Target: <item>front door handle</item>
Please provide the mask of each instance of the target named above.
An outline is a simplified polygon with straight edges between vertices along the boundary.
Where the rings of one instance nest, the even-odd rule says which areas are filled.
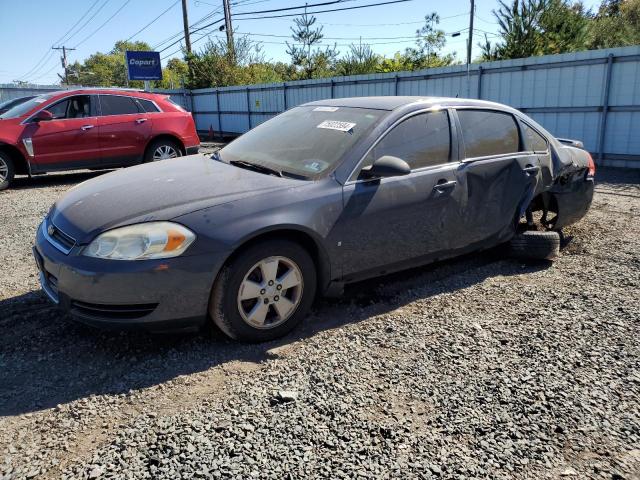
[[[90,129],[94,128],[94,125],[85,125],[81,127],[81,130],[86,131],[90,130]]]
[[[527,173],[528,174],[535,174],[540,170],[540,166],[528,165],[524,168],[523,167],[523,172]]]
[[[141,124],[147,121],[149,119],[145,118],[139,118],[141,119],[136,119],[135,121],[137,124]]]
[[[441,193],[447,190],[451,189],[455,187],[457,183],[457,181],[453,180],[449,181],[445,179],[440,179],[437,183],[433,188],[435,190]]]

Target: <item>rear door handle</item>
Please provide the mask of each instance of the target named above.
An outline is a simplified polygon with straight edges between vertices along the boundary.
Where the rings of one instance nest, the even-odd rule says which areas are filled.
[[[145,118],[139,118],[141,119],[136,119],[135,121],[137,124],[141,124],[147,121],[149,119]]]
[[[448,181],[446,179],[442,179],[437,182],[437,184],[432,188],[435,190],[439,192],[443,192],[443,191],[451,189],[455,187],[457,183],[458,182],[454,180]]]
[[[523,171],[528,174],[533,174],[537,173],[540,169],[540,167],[539,166],[527,165],[524,169],[523,167]]]
[[[86,131],[91,129],[94,128],[94,125],[85,125],[81,127],[81,130]]]

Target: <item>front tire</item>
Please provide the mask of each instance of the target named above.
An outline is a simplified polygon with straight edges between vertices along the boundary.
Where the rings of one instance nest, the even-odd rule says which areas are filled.
[[[179,145],[174,141],[167,139],[154,140],[147,149],[144,159],[145,163],[170,159],[176,158],[182,156],[182,151]]]
[[[7,153],[0,151],[0,191],[7,189],[10,185],[13,180],[15,174],[15,170],[13,162],[11,158]]]
[[[213,321],[225,334],[234,339],[246,342],[260,342],[272,340],[286,334],[299,324],[308,312],[315,297],[317,283],[315,264],[307,251],[296,243],[284,240],[269,240],[254,245],[242,251],[222,269],[211,294],[209,312]]]

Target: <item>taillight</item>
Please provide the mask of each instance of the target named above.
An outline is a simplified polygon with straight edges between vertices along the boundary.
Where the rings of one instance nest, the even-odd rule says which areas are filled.
[[[592,177],[594,177],[596,169],[596,167],[594,161],[592,157],[589,153],[587,153],[588,161],[588,169],[587,176]]]

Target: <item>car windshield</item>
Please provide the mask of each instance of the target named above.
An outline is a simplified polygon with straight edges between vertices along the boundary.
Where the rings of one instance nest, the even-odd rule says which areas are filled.
[[[0,119],[8,119],[17,118],[23,115],[35,107],[45,102],[51,98],[56,93],[51,93],[37,96],[23,103],[17,105],[11,108],[5,113],[0,115]]]
[[[313,178],[331,170],[338,164],[349,149],[388,112],[373,109],[319,106],[303,106],[294,108],[269,120],[243,135],[219,151],[219,156],[222,161],[229,163],[239,162],[260,165],[281,172]]]

